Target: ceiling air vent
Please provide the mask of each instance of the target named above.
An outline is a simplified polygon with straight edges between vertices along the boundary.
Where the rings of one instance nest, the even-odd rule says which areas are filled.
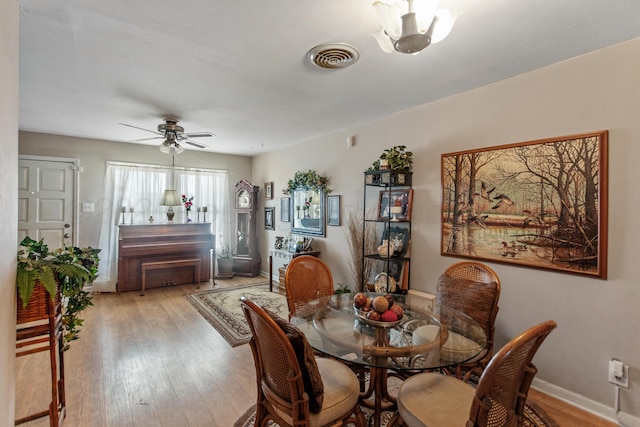
[[[330,69],[345,68],[355,63],[359,58],[359,52],[355,47],[341,43],[332,43],[319,45],[310,50],[307,55],[309,61],[319,67]]]

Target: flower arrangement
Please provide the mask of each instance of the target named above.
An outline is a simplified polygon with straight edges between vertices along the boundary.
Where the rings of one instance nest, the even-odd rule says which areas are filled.
[[[305,217],[309,217],[309,212],[313,197],[309,197],[307,201],[307,199],[304,200],[303,209]]]
[[[292,193],[296,188],[305,187],[313,191],[323,191],[328,194],[332,191],[327,187],[328,179],[326,176],[321,176],[311,169],[305,172],[301,171],[297,171],[294,175],[293,179],[289,180],[285,189],[283,189],[283,194],[288,195]]]
[[[190,211],[193,205],[193,196],[189,198],[185,197],[187,196],[183,194],[182,197],[182,202],[187,212],[191,212]]]

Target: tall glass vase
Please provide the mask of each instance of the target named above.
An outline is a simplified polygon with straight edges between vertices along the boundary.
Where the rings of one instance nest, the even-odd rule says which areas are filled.
[[[186,223],[191,223],[192,221],[190,217],[189,218],[190,210],[186,210]]]

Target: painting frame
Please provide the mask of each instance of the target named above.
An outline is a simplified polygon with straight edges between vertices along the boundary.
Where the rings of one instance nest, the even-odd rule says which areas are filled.
[[[264,219],[265,229],[268,230],[275,230],[275,207],[265,207],[264,210]]]
[[[274,183],[272,182],[267,182],[264,184],[265,188],[265,199],[268,200],[272,200],[274,196],[273,195],[273,189]]]
[[[441,154],[441,255],[488,261],[557,272],[590,276],[601,279],[607,279],[608,209],[608,130],[592,132]]]
[[[391,221],[410,221],[413,201],[413,189],[411,188],[402,189],[381,190],[379,194],[379,198],[377,212],[377,220],[389,220],[389,205],[390,201],[399,202],[403,212],[394,215]]]
[[[280,217],[281,222],[289,222],[291,221],[290,216],[290,209],[291,198],[289,197],[282,197],[280,202],[281,208],[281,219]]]
[[[328,195],[327,198],[327,226],[340,226],[340,195]]]

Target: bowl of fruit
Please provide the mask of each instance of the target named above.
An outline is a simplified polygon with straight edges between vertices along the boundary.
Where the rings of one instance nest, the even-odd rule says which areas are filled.
[[[389,294],[370,297],[363,293],[355,293],[353,301],[353,305],[356,317],[364,323],[373,326],[391,328],[398,325],[404,315],[404,311],[402,307],[396,303],[393,295]]]

